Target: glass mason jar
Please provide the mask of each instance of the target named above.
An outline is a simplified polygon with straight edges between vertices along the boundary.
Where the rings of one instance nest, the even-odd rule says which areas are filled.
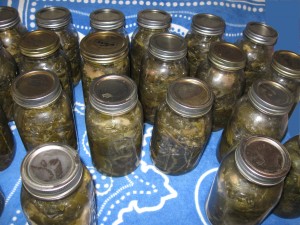
[[[21,169],[22,184],[21,193],[21,205],[24,213],[29,224],[34,225],[84,225],[96,225],[96,213],[95,190],[92,178],[86,167],[81,163],[80,158],[76,151],[69,146],[58,143],[46,143],[38,146],[26,155],[22,162]]]
[[[293,106],[294,100],[292,93],[283,86],[273,81],[263,80],[256,80],[253,84],[246,95],[239,99],[225,128],[223,131],[217,152],[217,158],[220,163],[228,152],[244,138],[254,135],[264,135],[275,139],[281,141],[286,132],[288,124],[288,115],[292,106]]]
[[[22,56],[20,61],[19,68],[21,74],[35,70],[48,70],[53,72],[57,75],[59,79],[63,89],[67,94],[73,104],[73,88],[71,80],[71,67],[70,63],[66,58],[61,48],[60,42],[58,36],[54,32],[45,30],[35,30],[37,31],[28,32],[22,39],[20,43],[20,47]]]
[[[13,81],[16,77],[18,74],[18,68],[14,59],[11,55],[3,46],[1,39],[0,40],[0,105],[5,113],[6,117],[9,121],[13,120],[13,102],[10,91],[11,85]]]
[[[127,41],[124,36],[118,33],[110,31],[100,31],[93,33],[89,34],[83,38],[80,44],[80,48],[83,61],[83,75],[82,79],[84,99],[86,105],[88,103],[89,93],[89,88],[91,83],[94,79],[104,75],[110,74],[119,75],[123,75],[130,76],[130,63],[128,54],[129,50]]]
[[[81,65],[81,58],[79,48],[79,39],[77,31],[73,25],[71,12],[67,8],[61,7],[56,6],[56,7],[50,6],[52,7],[45,7],[36,12],[35,16],[37,25],[39,29],[48,30],[54,31],[59,37],[62,48],[70,62],[71,68],[71,81],[74,86],[80,81],[82,72]]]
[[[127,33],[125,29],[125,18],[124,13],[120,11],[115,9],[107,8],[102,8],[104,9],[99,9],[95,10],[91,13],[90,14],[90,26],[91,28],[90,33],[96,32],[99,31],[113,31],[119,33],[125,37],[129,45],[129,38]]]
[[[91,83],[89,95],[89,101],[86,108],[86,122],[88,138],[93,163],[99,172],[109,176],[124,176],[130,173],[136,169],[140,162],[142,144],[143,126],[143,119],[142,108],[138,100],[136,84],[129,77],[117,75],[106,75],[96,79]]]
[[[288,153],[283,145],[271,138],[257,136],[253,136],[242,141],[225,157],[220,166],[216,175],[206,202],[206,213],[212,225],[223,225],[228,224],[232,225],[251,224],[261,224],[262,222],[276,205],[280,198],[282,192],[284,179],[290,168],[291,163]]]
[[[300,176],[300,135],[296,135],[288,140],[284,145],[290,155],[291,161],[291,168],[284,182],[284,186],[281,198],[274,211],[272,212],[277,216],[285,218],[296,218],[300,217],[300,213],[299,209],[300,205]]]
[[[38,70],[29,72],[17,77],[14,81],[12,87],[12,96],[14,100],[14,113],[15,123],[26,150],[29,151],[41,144],[49,142],[57,142],[69,145],[75,149],[77,149],[77,137],[75,125],[72,108],[68,97],[62,89],[57,76],[50,71],[42,70]]]
[[[279,50],[275,52],[274,53],[272,58],[271,67],[271,77],[270,79],[275,81],[276,82],[281,84],[291,91],[294,95],[296,104],[300,99],[300,55],[294,52],[289,51],[285,50]]]
[[[0,171],[2,171],[9,167],[9,166],[13,160],[15,153],[15,144],[13,135],[8,123],[6,116],[1,107],[0,108]]]
[[[17,10],[15,8],[6,6],[0,6],[0,39],[2,40],[4,47],[14,58],[17,63],[19,63],[20,57],[20,51],[19,44],[23,35],[27,32],[27,28],[21,23],[20,17]]]
[[[243,32],[243,37],[236,42],[237,46],[238,46],[246,53],[247,61],[245,68],[245,79],[246,83],[245,87],[245,91],[248,91],[254,81],[258,79],[270,79],[270,71],[269,71],[272,55],[274,51],[274,46],[278,38],[278,34],[276,30],[269,26],[265,24],[257,22],[249,22]]]
[[[174,80],[178,78],[188,76],[188,63],[186,57],[187,49],[185,41],[183,38],[174,34],[166,33],[159,33],[154,35],[150,38],[148,50],[143,59],[141,65],[141,70],[139,86],[139,95],[143,110],[146,122],[153,124],[156,111],[160,104],[165,101],[168,85]]]
[[[132,35],[131,42],[130,57],[131,55],[131,77],[136,83],[139,88],[139,82],[141,70],[141,63],[143,58],[147,51],[150,39],[152,35],[157,33],[168,32],[169,28],[171,24],[171,16],[166,12],[162,10],[148,9],[144,9],[146,10],[139,11],[137,17],[137,22],[138,26],[135,30]]]
[[[199,65],[199,68],[195,76],[200,79],[205,81],[211,88],[214,93],[213,118],[213,130],[215,131],[221,129],[225,127],[236,103],[243,93],[244,85],[244,69],[246,61],[246,57],[243,51],[242,51],[236,46],[230,43],[226,42],[216,42],[211,44],[210,50],[208,54],[207,60],[203,60]]]
[[[211,109],[213,102],[213,94],[208,85],[204,82],[195,78],[180,78],[174,81],[169,85],[166,100],[158,109],[156,114],[150,146],[152,160],[155,166],[164,173],[172,175],[178,175],[188,172],[196,167],[201,157],[211,133],[212,127],[212,120]]]
[[[210,45],[215,42],[223,41],[223,36],[225,29],[225,22],[222,18],[215,15],[209,14],[197,14],[193,16],[192,21],[191,27],[185,37],[186,43],[187,41],[188,52],[187,56],[190,68],[190,76],[194,77],[200,64],[206,59],[209,51]]]

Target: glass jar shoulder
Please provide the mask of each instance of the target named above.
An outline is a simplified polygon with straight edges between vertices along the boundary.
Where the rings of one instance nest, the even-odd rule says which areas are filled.
[[[18,59],[20,56],[20,51],[19,44],[21,40],[22,36],[16,28],[12,28],[12,29],[5,30],[1,32],[0,33],[0,38],[5,48],[16,60],[18,63]]]
[[[296,97],[297,97],[296,95],[300,93],[300,79],[294,79],[283,76],[279,74],[275,71],[271,69],[270,76],[270,80],[272,80],[284,86],[290,90],[295,96]]]

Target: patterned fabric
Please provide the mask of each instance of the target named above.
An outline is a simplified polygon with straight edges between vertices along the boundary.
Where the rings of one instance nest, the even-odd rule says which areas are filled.
[[[205,200],[219,164],[216,159],[215,154],[221,131],[213,133],[198,166],[192,171],[182,176],[167,176],[156,169],[151,162],[149,151],[149,145],[152,129],[151,125],[145,123],[142,157],[141,163],[136,171],[127,176],[119,178],[113,178],[105,176],[96,171],[92,164],[87,138],[85,123],[85,108],[82,93],[81,81],[75,88],[75,106],[74,110],[78,131],[80,157],[89,170],[93,178],[97,192],[97,207],[98,225],[136,224],[140,225],[177,224],[193,225],[198,224],[209,224],[205,214]],[[195,13],[211,13],[221,16],[226,22],[226,28],[225,39],[233,43],[239,37],[247,22],[252,21],[265,21],[265,0],[213,0],[209,1],[205,0],[196,1],[190,0],[171,1],[165,0],[51,0],[1,0],[0,5],[8,5],[17,8],[24,24],[30,30],[36,29],[35,18],[35,12],[44,6],[63,6],[69,8],[72,14],[74,24],[81,37],[87,34],[89,30],[89,13],[98,8],[115,8],[121,10],[126,15],[126,30],[131,35],[136,27],[137,12],[146,8],[158,8],[168,11],[172,16],[172,31],[184,36],[190,27],[191,19]],[[27,225],[20,203],[20,192],[21,188],[20,167],[23,158],[26,152],[13,121],[10,125],[17,143],[15,159],[10,167],[4,171],[0,172],[0,184],[6,197],[5,208],[0,220],[0,225]],[[285,220],[271,215],[264,221],[263,225],[286,224],[300,224],[300,219]],[[292,136],[288,133],[285,140]]]

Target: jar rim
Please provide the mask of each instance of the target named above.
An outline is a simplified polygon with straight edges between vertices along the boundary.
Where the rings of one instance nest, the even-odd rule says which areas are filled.
[[[245,36],[251,40],[252,42],[264,45],[275,45],[276,41],[277,41],[278,35],[277,31],[272,27],[264,23],[260,22],[249,22],[243,32],[244,36]]]
[[[0,9],[0,30],[4,30],[9,29],[13,27],[20,22],[20,17],[17,10],[15,8],[7,6],[1,6]]]
[[[153,9],[146,9],[138,12],[137,18],[137,22],[139,26],[146,28],[153,29],[161,29],[168,28],[170,27],[172,18],[171,17],[169,13],[163,10]]]
[[[67,8],[59,6],[48,6],[50,7],[45,7],[37,11],[35,15],[36,19],[37,26],[40,27],[50,29],[58,29],[66,26],[71,23],[72,18],[70,10]]]
[[[118,29],[124,26],[125,22],[125,17],[122,11],[110,8],[104,8],[102,9],[98,9],[93,11],[90,15],[90,26],[95,29],[102,30],[113,30]]]
[[[198,13],[200,14],[195,14],[192,19],[192,22],[191,29],[196,32],[200,34],[211,36],[214,36],[223,35],[225,28],[226,25],[224,20],[220,17],[216,15],[212,14],[204,13]]]

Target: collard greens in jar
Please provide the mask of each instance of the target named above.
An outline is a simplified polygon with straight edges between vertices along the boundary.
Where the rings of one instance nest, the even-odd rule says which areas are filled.
[[[96,215],[95,192],[92,178],[85,166],[81,162],[79,156],[75,150],[66,145],[47,143],[39,146],[27,154],[22,163],[21,170],[22,183],[21,196],[21,203],[23,211],[29,224],[34,225],[96,225]]]
[[[143,126],[143,119],[142,108],[138,100],[137,93],[137,89],[135,83],[129,77],[117,75],[106,75],[94,80],[90,87],[89,98],[89,102],[86,109],[86,124],[89,143],[93,164],[100,172],[109,176],[123,176],[129,174],[137,168],[140,162],[142,144]]]

